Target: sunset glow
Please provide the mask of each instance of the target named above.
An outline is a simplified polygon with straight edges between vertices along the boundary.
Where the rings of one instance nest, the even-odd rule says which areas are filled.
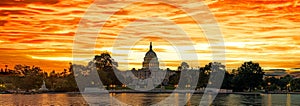
[[[192,15],[203,14],[209,14],[202,11],[196,11],[188,14],[174,6],[159,2],[136,2],[115,12],[111,10],[119,7],[119,3],[108,3],[106,7],[99,6],[98,8],[107,11],[99,14],[108,14],[112,12],[115,14],[106,20],[81,20],[88,8],[93,2],[93,0],[1,0],[0,5],[0,69],[7,65],[11,68],[17,64],[22,64],[39,66],[46,71],[62,71],[69,67],[69,62],[72,62],[72,51],[74,38],[80,21],[90,25],[96,26],[100,23],[105,23],[100,33],[92,33],[87,30],[81,35],[92,34],[100,35],[96,38],[91,38],[81,39],[81,41],[88,41],[91,39],[97,39],[96,48],[89,46],[94,43],[88,44],[84,43],[85,49],[93,49],[96,54],[107,50],[119,64],[121,69],[141,68],[144,54],[148,51],[149,42],[152,41],[154,50],[157,54],[163,68],[167,68],[176,69],[182,62],[178,53],[178,48],[189,48],[185,41],[190,40],[194,47],[198,57],[199,65],[191,65],[194,67],[203,66],[212,60],[211,53],[212,51],[203,31],[191,17]],[[226,61],[226,65],[228,69],[238,68],[245,61],[254,61],[259,63],[264,69],[278,68],[290,70],[292,68],[300,68],[300,5],[297,0],[262,0],[258,1],[254,0],[204,0],[217,22],[224,38]],[[82,52],[82,57],[74,59],[88,62],[94,58],[86,54],[84,49],[77,52]],[[203,16],[203,21],[201,24],[210,26],[212,19]],[[141,40],[134,42],[134,45],[129,45],[131,39],[135,38],[143,36]],[[192,4],[182,3],[182,5],[190,5],[195,7],[193,8],[201,7],[201,4]],[[179,49],[187,54],[192,53],[190,49]],[[180,35],[186,34],[191,39],[182,38]],[[174,46],[171,42],[178,42],[180,46]],[[129,63],[128,68],[121,65]],[[150,19],[148,16],[156,16]]]

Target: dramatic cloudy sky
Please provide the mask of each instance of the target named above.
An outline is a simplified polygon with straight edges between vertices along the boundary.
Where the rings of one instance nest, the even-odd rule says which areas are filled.
[[[202,3],[183,1],[176,6],[168,3],[158,2],[136,2],[126,6],[124,2],[108,2],[104,0],[99,0],[91,6],[95,0],[1,0],[0,5],[0,68],[8,64],[11,68],[16,64],[22,64],[40,66],[46,71],[56,70],[61,72],[64,68],[68,68],[68,63],[72,61],[72,52],[74,40],[74,35],[79,36],[75,43],[79,45],[75,51],[76,55],[75,59],[84,62],[91,60],[94,54],[88,54],[91,50],[96,54],[102,51],[107,51],[111,53],[113,58],[119,63],[121,69],[140,68],[145,54],[148,50],[149,42],[152,41],[154,50],[157,54],[163,68],[168,67],[175,69],[183,61],[193,61],[197,60],[199,64],[190,63],[192,67],[203,66],[213,60],[212,52],[222,50],[221,44],[210,44],[207,42],[220,42],[223,36],[226,59],[224,64],[230,69],[239,67],[245,61],[252,61],[259,62],[262,67],[266,69],[273,68],[282,68],[287,69],[300,67],[300,2],[298,5],[296,0],[262,0],[258,1],[250,0],[239,0],[205,1],[210,11],[207,11]],[[85,13],[90,6],[89,13]],[[186,7],[185,10],[179,7]],[[196,19],[200,19],[197,24]]]

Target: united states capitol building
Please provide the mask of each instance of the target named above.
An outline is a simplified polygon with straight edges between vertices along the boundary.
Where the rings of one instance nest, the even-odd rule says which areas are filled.
[[[133,87],[136,89],[143,89],[148,90],[147,88],[151,89],[155,87],[160,84],[165,85],[167,84],[169,79],[168,79],[171,75],[175,74],[175,72],[168,70],[164,70],[159,68],[159,63],[158,58],[155,52],[152,48],[152,42],[150,42],[150,46],[148,51],[145,55],[144,60],[142,63],[142,68],[140,69],[135,70],[135,69],[128,71],[127,71],[123,74],[126,79],[131,79],[127,81],[127,85],[131,87],[131,88]]]

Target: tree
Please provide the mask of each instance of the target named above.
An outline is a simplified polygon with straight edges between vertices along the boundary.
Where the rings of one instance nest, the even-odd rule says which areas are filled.
[[[274,77],[270,77],[272,78],[267,78],[264,80],[263,87],[264,85],[266,90],[267,89],[269,91],[273,91],[277,89],[278,87],[279,89],[279,84],[280,86],[282,82],[278,79]]]
[[[6,69],[5,67],[5,73],[8,69],[8,65],[5,65]]]
[[[280,85],[279,85],[281,88],[282,91],[283,89],[288,90],[288,88],[289,90],[288,85],[290,85],[290,83],[291,83],[293,79],[290,75],[287,75],[282,78],[280,78]]]
[[[220,77],[221,78],[223,79],[224,75],[223,77],[224,72],[226,72],[225,67],[225,65],[220,64],[222,63],[216,62],[210,62],[209,64],[205,65],[205,67],[200,68],[200,72],[199,76],[198,85],[203,86],[201,87],[206,86],[209,84],[209,87],[217,87],[217,85],[221,85],[222,81],[220,81]]]
[[[254,88],[259,86],[263,81],[263,77],[264,73],[262,68],[260,67],[259,63],[254,63],[251,61],[247,62],[245,62],[237,69],[238,73],[235,78],[234,80],[235,84],[235,89],[239,91],[246,90],[244,89],[249,89],[250,91],[251,92]]]
[[[199,71],[200,71],[199,73],[199,77],[198,84],[196,84],[200,87],[206,87],[208,84],[210,77],[213,79],[210,81],[213,81],[214,76],[211,76],[211,73],[214,73],[218,71],[219,70],[215,70],[218,69],[223,68],[224,70],[225,66],[220,63],[216,62],[211,62],[205,65],[205,66],[200,68]]]
[[[171,75],[169,78],[169,82],[168,83],[172,85],[178,85],[180,78],[180,73],[182,72],[179,71],[177,72],[176,73],[176,74]]]
[[[294,90],[298,90],[299,92],[300,88],[300,78],[296,79],[295,79],[291,81],[291,89]]]
[[[184,62],[181,63],[181,68],[184,69],[188,69],[189,67],[188,63]]]
[[[226,71],[225,73],[223,82],[221,88],[224,89],[232,89],[232,83],[234,75],[234,74],[229,73]]]
[[[109,53],[101,53],[100,55],[96,55],[94,58],[94,63],[89,62],[91,63],[88,64],[95,64],[97,68],[98,73],[103,84],[106,85],[112,84],[121,85],[122,83],[120,82],[118,78],[122,79],[123,79],[119,72],[121,72],[116,68],[118,65],[118,63],[114,61],[114,60],[110,55]],[[117,76],[118,74],[118,77]]]
[[[112,59],[109,53],[101,53],[100,55],[96,55],[94,58],[94,62],[96,66],[99,70],[104,70],[104,71],[108,70],[113,67],[117,67],[118,65],[118,63],[113,60],[115,59]]]
[[[209,77],[209,70],[205,70],[208,68],[202,67],[198,70],[201,71],[199,73],[199,77],[197,85],[200,87],[206,87],[208,83]]]
[[[40,87],[41,87],[43,79],[43,74],[42,70],[38,67],[34,67],[34,66],[32,67],[24,65],[18,65],[14,67],[19,70],[17,71],[20,71],[20,75],[15,77],[14,76],[14,81],[12,82],[15,87],[18,88],[26,90],[37,89]]]

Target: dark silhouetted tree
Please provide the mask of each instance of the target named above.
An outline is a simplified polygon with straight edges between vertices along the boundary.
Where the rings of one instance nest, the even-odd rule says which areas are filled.
[[[238,73],[234,79],[234,82],[235,90],[240,91],[247,89],[251,92],[254,88],[259,86],[263,81],[263,77],[264,73],[262,68],[260,67],[259,63],[254,63],[251,61],[247,62],[245,62],[239,67],[237,71]]]

